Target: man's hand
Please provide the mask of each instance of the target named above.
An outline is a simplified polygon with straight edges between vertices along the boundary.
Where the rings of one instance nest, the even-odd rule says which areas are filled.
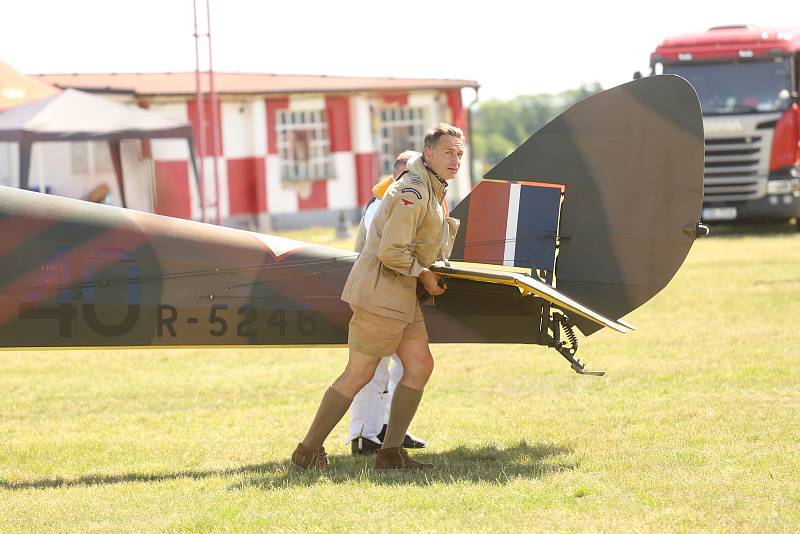
[[[435,296],[443,294],[446,289],[446,284],[440,285],[440,280],[442,277],[425,268],[420,273],[418,277],[421,281],[426,291],[431,295]]]

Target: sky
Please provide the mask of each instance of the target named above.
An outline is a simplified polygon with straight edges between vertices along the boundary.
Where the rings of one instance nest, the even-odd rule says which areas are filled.
[[[468,79],[480,82],[479,100],[561,91],[596,81],[606,88],[630,81],[635,70],[647,71],[650,53],[665,36],[704,30],[714,25],[737,24],[800,27],[800,11],[796,0],[730,1],[711,0],[621,1],[509,1],[505,0],[444,2],[432,0],[408,0],[402,3],[375,1],[262,0],[210,0],[213,68],[217,71]],[[24,73],[89,72],[143,72],[190,71],[196,68],[192,0],[27,0],[10,3],[0,21],[0,59]],[[205,0],[198,0],[200,33],[205,33]],[[202,68],[207,68],[206,40],[201,41]]]

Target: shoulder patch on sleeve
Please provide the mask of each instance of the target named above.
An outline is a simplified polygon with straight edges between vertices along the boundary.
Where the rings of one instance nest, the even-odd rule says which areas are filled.
[[[400,198],[401,202],[406,206],[414,205],[414,202],[406,199],[404,198]]]
[[[420,186],[423,185],[422,179],[415,175],[412,175],[411,177],[411,181],[413,184],[420,185]]]
[[[422,196],[420,192],[414,188],[410,187],[406,187],[401,190],[401,193],[409,193],[414,195],[420,200],[422,200]]]

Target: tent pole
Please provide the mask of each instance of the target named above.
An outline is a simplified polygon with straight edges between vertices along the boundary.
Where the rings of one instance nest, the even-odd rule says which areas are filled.
[[[38,175],[38,187],[40,193],[46,193],[46,187],[44,175],[44,163],[42,151],[43,151],[43,147],[40,142],[36,147],[35,152]]]
[[[118,185],[122,207],[127,208],[125,192],[121,152],[121,143],[120,139],[115,141],[110,141],[109,146],[111,157]]]
[[[30,164],[32,145],[32,141],[19,141],[19,189],[29,189],[29,180]]]

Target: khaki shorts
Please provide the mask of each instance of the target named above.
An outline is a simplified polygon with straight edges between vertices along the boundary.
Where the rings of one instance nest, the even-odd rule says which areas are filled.
[[[415,340],[428,341],[428,335],[422,312],[419,304],[417,304],[413,321],[409,323],[398,319],[387,317],[373,313],[363,308],[351,305],[353,316],[349,324],[348,345],[350,349],[361,353],[379,358],[390,355],[395,353],[401,341]]]

